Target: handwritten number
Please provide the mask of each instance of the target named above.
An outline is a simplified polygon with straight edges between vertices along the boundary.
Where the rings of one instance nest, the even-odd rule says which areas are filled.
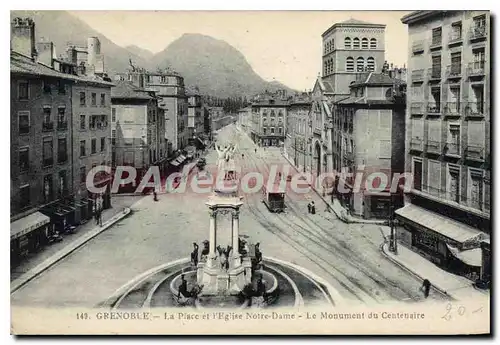
[[[452,309],[452,305],[451,304],[447,304],[446,309],[446,313],[442,318],[448,321],[451,320],[451,316],[450,314]]]
[[[458,310],[458,314],[461,316],[463,316],[465,312],[465,307],[461,306],[460,306]]]

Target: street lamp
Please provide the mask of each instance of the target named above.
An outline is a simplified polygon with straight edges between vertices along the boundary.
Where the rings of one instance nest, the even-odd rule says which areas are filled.
[[[395,254],[397,254],[397,238],[395,228],[396,223],[396,219],[394,217],[394,207],[392,204],[392,195],[391,198],[391,202],[389,219],[389,223],[391,231],[390,237],[389,250]]]

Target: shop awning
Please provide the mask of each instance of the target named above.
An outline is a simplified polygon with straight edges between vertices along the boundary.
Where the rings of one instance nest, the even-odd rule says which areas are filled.
[[[470,240],[474,240],[485,235],[480,231],[444,216],[411,204],[403,207],[395,211],[396,215],[442,235],[448,238],[456,241],[460,243],[464,243]]]
[[[30,232],[35,230],[46,224],[50,223],[50,218],[40,212],[36,212],[17,220],[11,223],[11,240],[13,240],[29,233]]]
[[[480,267],[482,264],[482,250],[479,248],[477,248],[461,251],[457,248],[454,247],[447,244],[447,246],[451,254],[458,259],[466,264],[470,266]]]

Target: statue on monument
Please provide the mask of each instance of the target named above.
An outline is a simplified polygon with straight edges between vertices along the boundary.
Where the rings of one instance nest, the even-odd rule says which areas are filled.
[[[229,244],[225,249],[220,247],[220,245],[216,247],[219,254],[220,261],[221,267],[222,270],[226,270],[226,272],[229,268],[229,260],[228,260],[230,252],[231,252],[232,248]]]
[[[218,161],[217,165],[218,169],[218,174],[223,174],[225,180],[232,179],[235,177],[234,174],[236,170],[234,159],[234,154],[237,148],[235,145],[230,145],[222,149],[217,145],[214,146],[218,154]]]

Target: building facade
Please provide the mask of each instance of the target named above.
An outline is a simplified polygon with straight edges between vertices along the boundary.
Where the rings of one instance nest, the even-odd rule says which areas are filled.
[[[244,132],[249,133],[250,133],[251,128],[252,124],[251,117],[251,107],[246,107],[244,108],[239,110],[238,113],[238,120],[237,122],[240,127]]]
[[[388,70],[384,73],[376,73],[372,72],[360,74],[356,80],[351,86],[351,97],[335,103],[335,110],[333,116],[334,131],[340,139],[335,141],[335,150],[334,169],[340,173],[345,172],[353,175],[342,175],[339,182],[344,186],[334,188],[341,203],[350,211],[351,215],[366,218],[388,218],[391,214],[391,208],[398,208],[402,206],[403,196],[399,189],[391,190],[394,175],[399,186],[399,176],[404,173],[406,89],[406,84],[402,79],[394,78]],[[383,174],[387,180],[370,181],[372,174]]]
[[[198,140],[199,136],[204,132],[204,108],[202,98],[199,92],[198,88],[190,88],[187,93],[188,99],[188,120],[187,124],[188,128],[188,139],[189,145],[195,145]]]
[[[491,176],[490,155],[491,149],[490,106],[491,36],[489,11],[416,11],[402,18],[402,22],[408,25],[409,41],[408,53],[410,94],[407,110],[407,131],[406,170],[413,173],[413,186],[406,199],[405,207],[395,212],[403,225],[399,230],[398,237],[402,243],[425,256],[437,264],[474,280],[480,278],[486,281],[491,280],[491,269],[488,263],[481,262],[480,242],[491,231],[490,212],[490,186]],[[428,220],[432,218],[437,219],[431,224]]]
[[[284,149],[285,154],[294,164],[299,170],[305,172],[307,167],[311,164],[311,157],[309,154],[310,140],[310,122],[309,117],[312,102],[310,93],[302,93],[294,96],[289,105],[287,114],[286,129],[286,135]]]
[[[112,119],[111,123],[112,135],[112,164],[114,167],[119,166],[132,166],[136,168],[138,180],[146,173],[150,166],[156,165],[160,167],[160,172],[163,172],[163,162],[166,157],[166,150],[164,137],[162,133],[164,122],[162,111],[158,106],[158,101],[154,93],[137,87],[129,81],[120,81],[112,90],[111,98],[112,104]]]
[[[271,146],[280,147],[284,145],[285,137],[287,110],[289,103],[286,97],[272,94],[263,94],[254,99],[251,106],[252,110],[252,128],[251,137],[254,142],[261,146]]]

